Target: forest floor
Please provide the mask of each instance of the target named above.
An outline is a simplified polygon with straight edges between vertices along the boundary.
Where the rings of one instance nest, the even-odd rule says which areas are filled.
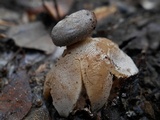
[[[49,1],[48,5],[46,1],[43,4],[41,0],[20,1],[22,0],[1,0],[0,3],[0,120],[70,120],[120,120],[160,120],[160,13],[160,0],[138,0],[140,1],[129,0],[58,0],[57,5],[59,9],[59,17],[56,13],[55,5],[52,5],[53,1]],[[94,37],[105,37],[117,43],[121,49],[131,57],[139,69],[139,73],[125,80],[114,81],[114,87],[113,87],[107,104],[97,113],[92,116],[83,111],[65,118],[60,117],[52,104],[52,101],[45,101],[43,95],[43,87],[46,75],[58,58],[63,53],[64,48],[55,47],[50,37],[50,31],[56,23],[67,15],[82,9],[86,9],[94,11],[99,10],[96,15],[97,15],[98,23],[96,28],[92,35]]]

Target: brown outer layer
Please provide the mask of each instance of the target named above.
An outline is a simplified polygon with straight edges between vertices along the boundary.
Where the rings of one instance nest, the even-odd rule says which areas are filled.
[[[67,53],[62,57],[59,60],[52,69],[47,76],[45,83],[44,90],[44,94],[46,99],[50,93],[53,99],[53,104],[61,116],[67,117],[74,108],[81,92],[82,87],[82,83],[84,84],[87,94],[91,103],[91,107],[93,111],[99,110],[106,102],[108,98],[112,84],[112,75],[114,75],[119,78],[119,77],[123,78],[128,77],[137,73],[138,69],[130,58],[124,53],[120,50],[116,44],[107,39],[103,38],[89,38],[84,41],[73,45],[69,47]],[[128,63],[133,64],[127,66]],[[128,73],[127,69],[131,69]],[[119,57],[116,56],[119,55]]]

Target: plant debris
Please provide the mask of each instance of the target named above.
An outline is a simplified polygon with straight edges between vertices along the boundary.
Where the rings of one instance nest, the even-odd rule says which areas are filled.
[[[0,114],[1,112],[0,117],[2,119],[11,119],[9,120],[22,119],[28,113],[32,106],[32,98],[31,89],[29,85],[29,79],[25,71],[16,71],[18,72],[14,75],[13,73],[13,77],[10,78],[10,80],[7,85],[3,88],[0,94]]]
[[[17,45],[21,47],[30,48],[44,51],[48,54],[50,54],[54,52],[55,48],[55,47],[52,43],[51,37],[50,36],[46,30],[45,29],[44,25],[40,22],[35,22],[33,23],[29,23],[24,25],[14,26],[9,29],[7,33],[7,36],[10,38],[14,39],[14,40],[16,44]]]

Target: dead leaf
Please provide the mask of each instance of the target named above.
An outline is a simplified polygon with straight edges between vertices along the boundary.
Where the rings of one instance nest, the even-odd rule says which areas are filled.
[[[28,112],[30,109],[32,105],[32,102],[31,89],[29,85],[28,79],[29,79],[26,73],[27,72],[22,71],[18,71],[12,78],[11,76],[11,81],[2,91],[0,95],[0,117],[1,119],[14,120],[19,120],[23,118]]]
[[[152,117],[154,120],[155,118],[155,116],[153,108],[150,102],[149,101],[145,101],[143,106],[141,107],[144,109],[145,113],[146,113]]]
[[[8,22],[4,20],[0,19],[0,25],[3,26],[14,26],[16,24],[9,22]]]
[[[4,34],[0,34],[0,39],[6,38],[6,35]]]
[[[97,21],[103,20],[102,19],[107,17],[112,14],[114,14],[117,10],[118,9],[114,6],[104,6],[102,7],[97,8],[94,10],[95,16],[96,14]]]
[[[43,64],[41,64],[36,71],[36,74],[40,73],[44,71],[45,71],[45,70],[47,66],[45,63]]]
[[[0,10],[0,19],[7,20],[7,21],[11,21],[14,22],[12,21],[16,22],[14,21],[18,22],[20,18],[20,14],[17,12],[13,12],[15,11],[11,10],[1,7]]]
[[[53,52],[55,49],[56,48],[52,41],[50,36],[46,30],[45,29],[44,25],[40,22],[34,22],[32,23],[25,24],[23,25],[15,26],[11,27],[7,33],[7,36],[14,39],[15,42],[18,46],[28,48],[40,50],[44,51],[48,54],[54,53]]]
[[[29,112],[29,116],[28,114],[27,117],[23,119],[26,120],[50,120],[49,113],[46,107],[42,106],[42,107],[34,109],[32,109],[30,113]]]
[[[42,6],[42,0],[29,0],[25,1],[19,0],[15,0],[18,5],[22,6],[22,7],[27,9],[28,8],[32,9],[33,8],[37,8]]]

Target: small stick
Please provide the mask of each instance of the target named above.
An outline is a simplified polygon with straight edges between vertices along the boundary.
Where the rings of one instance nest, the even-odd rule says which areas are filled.
[[[57,0],[53,0],[55,6],[56,12],[58,19],[59,20],[60,20],[60,16],[57,4]]]

